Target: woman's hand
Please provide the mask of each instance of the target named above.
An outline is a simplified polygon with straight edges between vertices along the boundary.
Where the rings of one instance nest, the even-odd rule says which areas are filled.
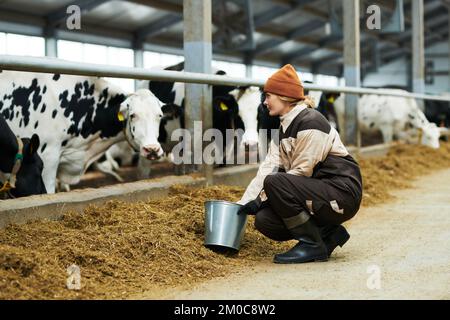
[[[259,197],[254,200],[251,201],[244,205],[239,209],[237,213],[240,214],[254,215],[258,212],[261,207],[261,203],[262,203],[261,199]]]

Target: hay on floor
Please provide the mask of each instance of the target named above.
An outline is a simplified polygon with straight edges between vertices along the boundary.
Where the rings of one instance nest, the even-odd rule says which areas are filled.
[[[238,201],[244,188],[217,186],[193,190],[182,186],[175,186],[168,197],[153,201],[130,203],[111,201],[101,206],[89,206],[82,215],[70,211],[59,221],[38,221],[19,226],[14,225],[0,231],[0,299],[93,299],[124,298],[156,286],[186,285],[229,274],[241,266],[251,266],[260,260],[270,261],[275,253],[281,252],[292,246],[292,242],[279,243],[269,240],[253,228],[254,217],[250,217],[245,236],[240,252],[234,255],[217,254],[203,246],[204,228],[204,201],[212,199]],[[406,187],[414,176],[426,173],[433,169],[448,167],[450,163],[450,143],[444,143],[438,151],[424,147],[405,145],[396,146],[384,157],[360,161],[364,182],[363,206],[375,204],[390,198],[389,189]],[[79,266],[81,271],[81,290],[66,289],[67,269],[72,264]]]

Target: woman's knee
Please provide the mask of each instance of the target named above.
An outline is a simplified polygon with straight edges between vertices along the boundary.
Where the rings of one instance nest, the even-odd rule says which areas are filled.
[[[287,173],[285,173],[279,172],[281,173],[276,173],[270,174],[266,176],[263,183],[263,187],[266,193],[266,194],[270,193],[274,190],[278,190],[279,189],[286,184],[286,178]]]
[[[270,213],[267,209],[263,209],[256,214],[254,224],[255,228],[264,235],[269,238],[276,241],[284,241],[292,239],[292,236],[285,226],[281,219],[281,218],[276,217],[274,213]]]
[[[266,176],[263,183],[263,187],[266,193],[271,191],[268,190],[271,190],[275,183],[275,181],[278,181],[279,177],[278,178],[278,173],[274,174],[270,174]]]
[[[339,201],[333,200],[328,202],[323,202],[323,205],[320,206],[320,209],[314,211],[315,214],[314,217],[319,225],[330,224],[339,225],[351,219],[355,216],[359,209],[359,203],[357,204],[353,203],[353,201]]]

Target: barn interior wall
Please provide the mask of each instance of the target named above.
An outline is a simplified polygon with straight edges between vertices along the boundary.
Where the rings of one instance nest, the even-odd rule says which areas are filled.
[[[432,94],[440,94],[446,92],[450,92],[450,78],[448,74],[449,68],[449,48],[447,42],[441,42],[425,49],[425,61],[433,61],[433,72],[439,72],[443,71],[447,74],[434,75],[432,78],[432,83],[425,83],[425,92]],[[363,86],[376,87],[395,86],[408,87],[408,74],[410,69],[408,65],[409,61],[404,57],[396,60],[388,64],[381,66],[377,72],[368,73],[363,81]]]
[[[443,74],[435,75],[432,77],[433,83],[429,84],[426,84],[426,92],[434,94],[440,94],[444,92],[450,92],[450,79],[449,72],[450,68],[449,49],[449,42],[442,42],[432,46],[426,50],[425,61],[433,60],[433,71],[438,72],[447,72]],[[435,56],[432,58],[427,58],[427,54]]]
[[[380,67],[377,72],[368,73],[365,77],[363,81],[362,85],[366,87],[375,87],[396,86],[407,87],[408,83],[408,79],[407,75],[408,71],[407,58],[401,58]]]

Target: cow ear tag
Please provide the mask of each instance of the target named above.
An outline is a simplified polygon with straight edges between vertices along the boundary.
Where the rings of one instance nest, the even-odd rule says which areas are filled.
[[[220,107],[222,111],[227,111],[228,109],[227,105],[225,103],[221,102],[220,103]]]
[[[118,120],[121,122],[125,121],[125,118],[122,112],[119,112],[117,116],[118,116]]]

